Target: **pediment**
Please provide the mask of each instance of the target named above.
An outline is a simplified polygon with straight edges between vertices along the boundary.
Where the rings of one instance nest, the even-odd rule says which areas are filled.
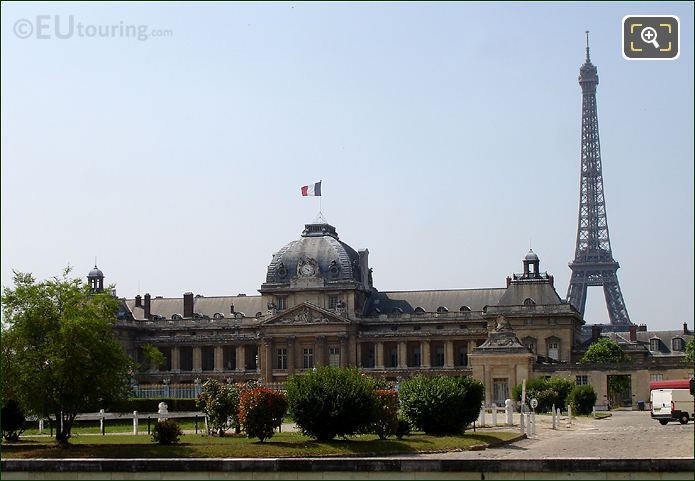
[[[309,303],[304,303],[289,309],[278,313],[267,319],[263,324],[268,325],[303,325],[326,324],[336,324],[334,323],[346,324],[350,323],[347,319],[333,312],[324,309]]]

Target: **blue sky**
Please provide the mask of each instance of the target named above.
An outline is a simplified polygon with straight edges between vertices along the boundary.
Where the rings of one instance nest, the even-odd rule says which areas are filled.
[[[566,295],[575,243],[578,204],[581,97],[576,75],[584,57],[584,30],[591,30],[591,56],[599,71],[598,104],[608,219],[614,255],[621,265],[618,275],[632,321],[664,329],[693,323],[693,3],[537,3],[234,4],[199,3],[2,4],[2,285],[10,284],[13,269],[51,277],[69,263],[80,276],[90,269],[95,258],[120,295],[133,297],[137,292],[176,297],[188,290],[205,295],[256,293],[272,254],[297,236],[318,211],[317,199],[299,197],[299,186],[323,179],[323,214],[353,248],[369,247],[376,288],[383,290],[501,287],[510,273],[518,271],[530,244],[541,258],[541,269],[553,273],[559,295]],[[674,61],[626,61],[621,54],[621,21],[626,14],[676,14],[681,22],[681,57]],[[168,34],[143,40],[127,37],[18,38],[18,22],[26,20],[35,28],[39,16],[95,26],[143,25],[151,32]],[[607,315],[600,287],[589,290],[587,322],[606,322]]]

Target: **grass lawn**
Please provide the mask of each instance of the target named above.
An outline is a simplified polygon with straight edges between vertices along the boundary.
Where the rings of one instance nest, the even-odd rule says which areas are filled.
[[[133,428],[132,419],[118,420],[109,420],[107,419],[105,423],[105,433],[131,433]],[[76,421],[72,429],[73,435],[82,434],[97,434],[101,432],[100,428],[100,424],[97,419],[92,421]],[[195,422],[193,418],[175,418],[182,430],[195,430]],[[23,433],[24,436],[39,434],[37,423],[32,421],[27,423],[30,428]],[[139,431],[147,433],[147,419],[139,419]],[[201,432],[204,431],[204,420],[201,416],[198,420],[198,428]],[[50,434],[49,422],[45,422],[43,434]],[[153,427],[157,420],[153,418],[151,424]]]
[[[494,431],[486,433],[467,433],[463,435],[438,437],[415,433],[400,440],[393,438],[380,441],[376,435],[364,435],[324,442],[315,441],[299,433],[278,433],[264,443],[241,436],[213,437],[198,435],[183,435],[179,445],[161,446],[152,442],[151,437],[126,435],[88,436],[73,435],[69,447],[58,447],[51,438],[25,438],[15,443],[2,443],[2,456],[8,458],[144,458],[157,457],[161,458],[178,457],[190,458],[225,457],[301,457],[339,455],[378,455],[402,453],[433,452],[470,449],[473,445],[492,445],[515,438],[519,433]]]

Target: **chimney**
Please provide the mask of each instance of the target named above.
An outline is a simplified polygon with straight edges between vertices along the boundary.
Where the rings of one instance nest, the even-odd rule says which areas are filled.
[[[365,289],[369,290],[371,286],[369,284],[369,265],[368,260],[369,252],[367,248],[358,250],[359,262],[362,280],[362,284]]]
[[[511,283],[511,278],[512,277],[508,276],[506,278],[506,286],[507,288],[510,287]]]
[[[140,295],[139,294],[135,296],[135,307],[142,307],[142,299]]]
[[[548,275],[548,278],[550,286],[554,288],[554,276],[550,275]]]
[[[144,294],[144,315],[145,319],[151,319],[151,297],[149,293]]]
[[[185,292],[183,295],[183,318],[192,318],[194,310],[193,296],[193,292]]]
[[[684,322],[683,325],[683,334],[685,335],[689,334],[689,332],[687,322]]]
[[[234,304],[231,304],[230,307],[230,313],[233,314],[235,313],[235,309]]]
[[[633,324],[629,326],[629,340],[632,342],[636,342],[637,338],[636,334],[637,332],[637,326]]]
[[[602,326],[600,325],[592,325],[592,334],[591,338],[593,342],[599,339],[601,335]]]

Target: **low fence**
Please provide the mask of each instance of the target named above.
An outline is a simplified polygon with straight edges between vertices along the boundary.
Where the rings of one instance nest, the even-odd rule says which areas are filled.
[[[160,398],[186,399],[196,398],[202,391],[203,383],[195,384],[164,384],[134,385],[132,388],[132,397],[137,398],[141,398],[156,399]],[[284,391],[284,387],[283,383],[266,383],[261,386],[270,389]]]
[[[153,385],[136,385],[132,387],[132,397],[139,398],[174,398],[178,399],[195,398],[199,395],[202,390],[202,384],[155,384]]]
[[[207,430],[207,419],[204,413],[195,411],[189,412],[169,412],[147,413],[138,413],[136,410],[131,413],[118,413],[104,412],[103,410],[97,413],[82,413],[77,415],[75,421],[99,421],[101,434],[105,434],[109,431],[107,421],[132,421],[132,430],[133,434],[144,434],[145,430],[140,428],[140,423],[147,424],[146,434],[151,434],[151,430],[156,422],[161,419],[192,419],[194,423],[194,430],[196,434],[200,431]],[[27,420],[37,422],[39,434],[47,434],[53,435],[53,431],[56,420],[52,416],[47,419],[35,419],[30,418]],[[122,429],[121,425],[118,429]]]

